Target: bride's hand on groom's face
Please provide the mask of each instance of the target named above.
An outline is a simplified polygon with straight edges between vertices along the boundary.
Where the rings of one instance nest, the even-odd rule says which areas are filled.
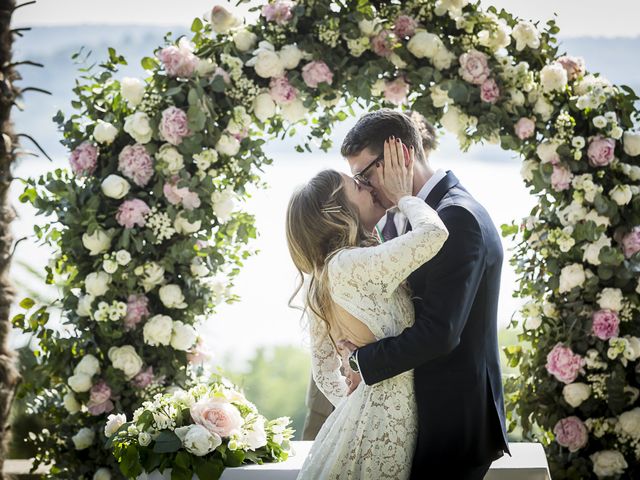
[[[412,146],[410,150],[397,138],[391,137],[385,141],[384,148],[384,161],[379,167],[380,188],[384,194],[393,204],[397,204],[402,196],[412,195],[413,187],[413,167],[415,159],[415,151]]]

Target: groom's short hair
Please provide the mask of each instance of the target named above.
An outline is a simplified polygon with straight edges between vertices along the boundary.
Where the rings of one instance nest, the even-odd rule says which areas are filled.
[[[437,146],[435,129],[422,117],[424,125],[420,126],[407,114],[389,109],[383,109],[367,113],[358,119],[355,125],[347,134],[341,146],[341,156],[346,157],[357,155],[367,148],[376,154],[382,154],[384,146],[384,141],[392,135],[401,139],[403,143],[409,147],[413,146],[418,154],[418,160],[426,161],[428,154]]]

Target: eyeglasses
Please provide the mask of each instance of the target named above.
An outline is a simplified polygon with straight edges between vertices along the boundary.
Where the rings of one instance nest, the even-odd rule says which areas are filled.
[[[353,176],[353,178],[356,182],[368,187],[371,187],[371,183],[367,177],[367,172],[375,165],[377,165],[384,160],[384,154],[377,157],[361,171]]]

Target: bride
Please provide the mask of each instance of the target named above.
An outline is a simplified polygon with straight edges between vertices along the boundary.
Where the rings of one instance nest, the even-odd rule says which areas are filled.
[[[412,231],[382,244],[370,233],[383,212],[374,200],[369,189],[349,176],[330,170],[323,171],[293,195],[288,206],[286,228],[289,251],[300,274],[307,276],[305,306],[309,317],[314,381],[336,408],[321,429],[299,475],[298,479],[409,479],[417,434],[417,410],[414,393],[413,370],[372,385],[361,384],[347,397],[348,386],[340,371],[341,362],[337,343],[345,339],[360,347],[382,338],[397,335],[414,322],[414,312],[409,290],[405,283],[408,275],[436,255],[448,237],[447,230],[435,211],[422,200],[411,195],[415,151],[408,152],[399,139],[390,138],[385,142],[383,160],[377,162],[383,192],[409,220]]]

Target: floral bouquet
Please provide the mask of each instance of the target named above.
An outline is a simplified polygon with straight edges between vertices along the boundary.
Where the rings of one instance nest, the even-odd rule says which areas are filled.
[[[148,479],[152,473],[172,480],[219,479],[226,467],[236,467],[249,462],[259,464],[266,462],[283,461],[288,458],[291,438],[294,432],[290,427],[290,419],[286,416],[268,422],[239,390],[224,378],[218,381],[197,385],[187,390],[177,388],[169,393],[155,395],[152,401],[147,401],[133,413],[133,421],[127,422],[125,414],[111,414],[105,426],[106,448],[112,448],[123,474],[128,478]]]

